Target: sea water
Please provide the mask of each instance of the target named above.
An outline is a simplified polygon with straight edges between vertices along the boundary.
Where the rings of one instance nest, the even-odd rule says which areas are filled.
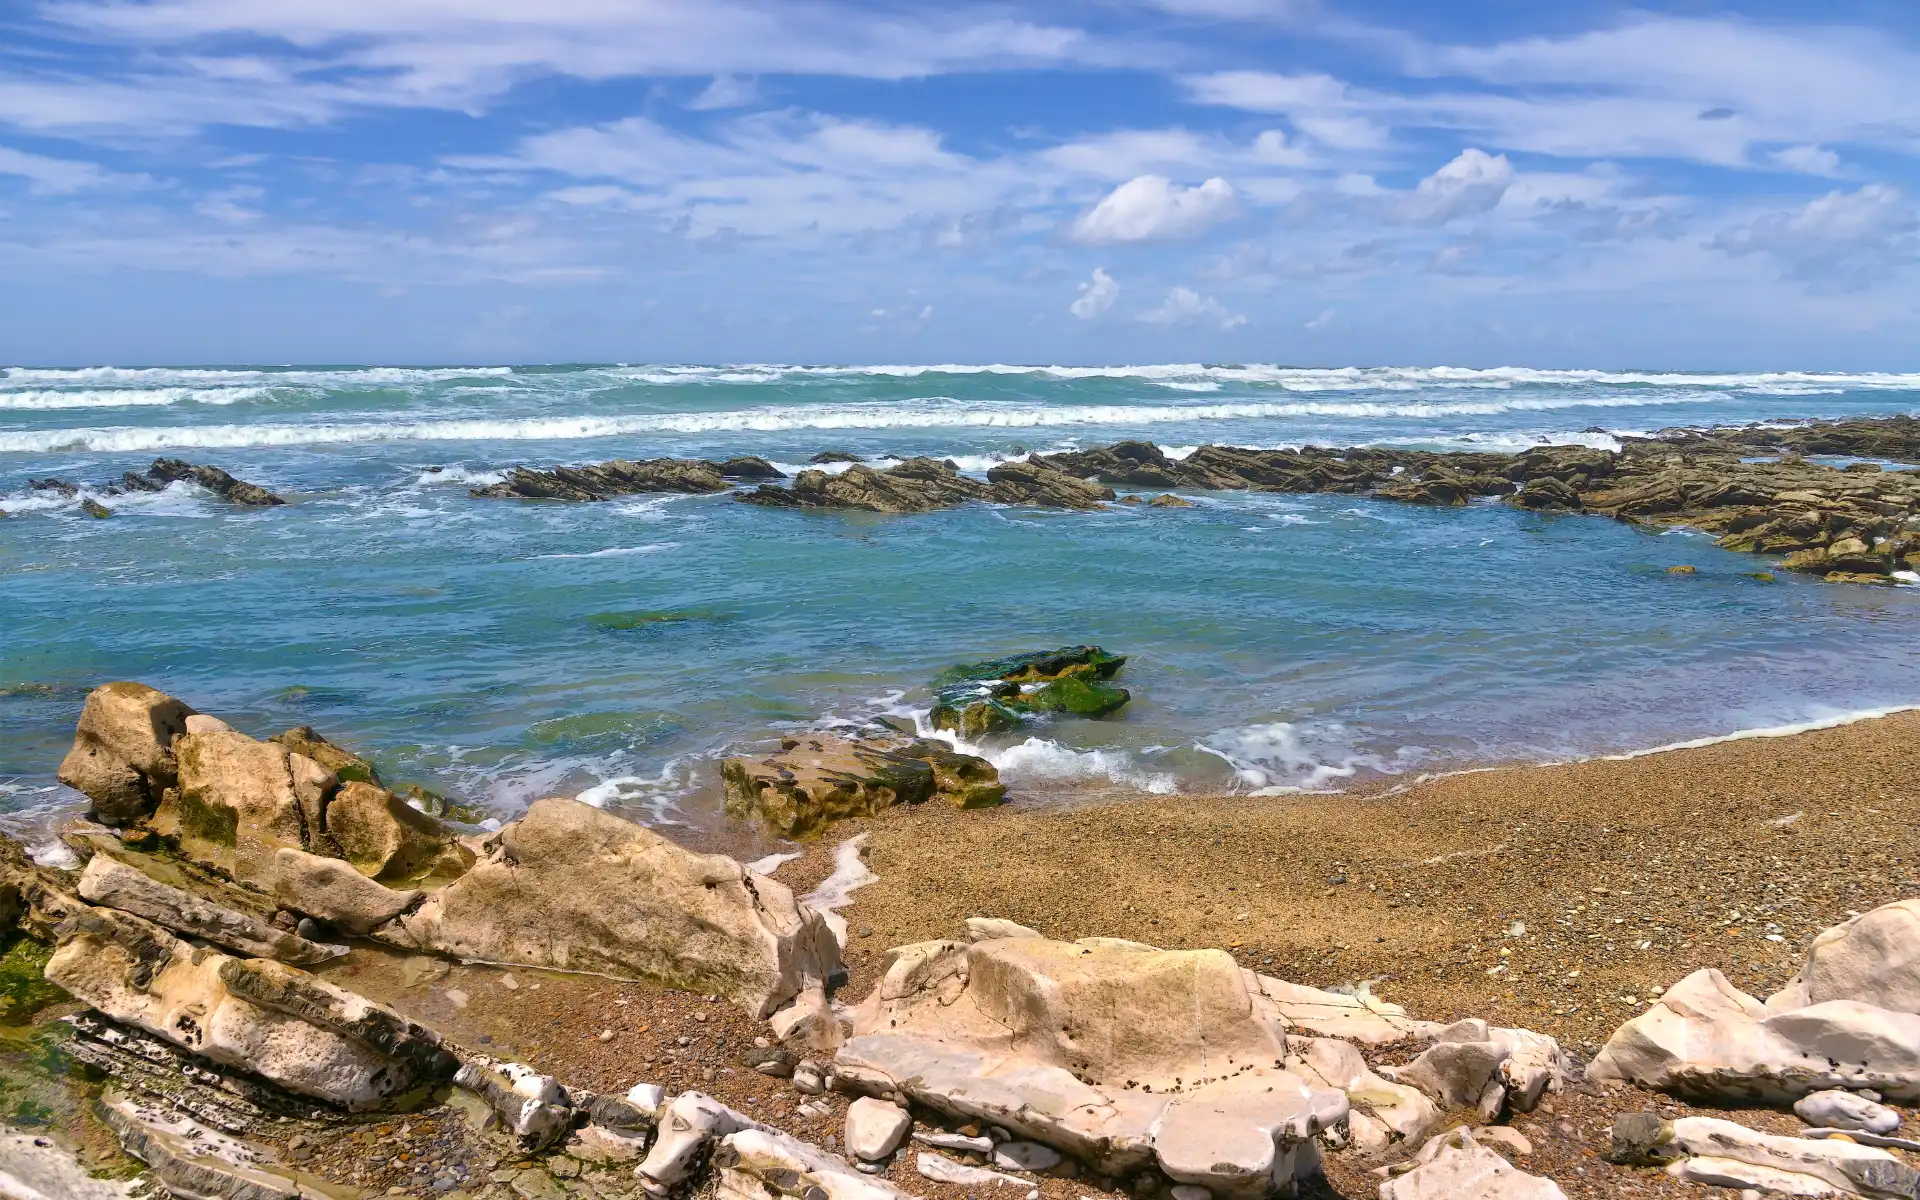
[[[1769,561],[1720,551],[1708,537],[1483,503],[1439,510],[1340,495],[1194,494],[1197,507],[1068,513],[979,505],[915,516],[802,513],[738,504],[727,496],[650,496],[587,504],[479,500],[467,493],[510,467],[653,457],[761,455],[792,471],[828,448],[880,459],[930,453],[977,472],[1020,454],[1147,437],[1177,454],[1204,443],[1267,447],[1315,444],[1513,450],[1544,442],[1615,446],[1615,434],[1679,425],[1910,411],[1920,406],[1920,376],[1225,366],[599,367],[11,368],[0,377],[0,699],[0,819],[31,831],[78,799],[52,779],[87,689],[110,679],[140,679],[260,736],[302,723],[373,756],[390,779],[418,782],[505,816],[542,794],[576,795],[663,827],[711,827],[720,757],[795,731],[925,712],[928,680],[948,664],[1087,641],[1127,655],[1132,703],[1111,719],[1049,722],[978,746],[1025,796],[1228,791],[1295,795],[1504,760],[1565,760],[1920,703],[1920,592],[1753,578]],[[217,465],[290,498],[285,508],[236,509],[190,487],[103,499],[116,515],[97,521],[30,478],[97,485],[164,455]]]

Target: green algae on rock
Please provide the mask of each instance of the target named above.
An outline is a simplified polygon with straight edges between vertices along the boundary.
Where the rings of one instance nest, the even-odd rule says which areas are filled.
[[[938,741],[857,741],[823,734],[784,739],[778,751],[759,758],[733,757],[722,762],[726,813],[739,819],[756,819],[784,837],[813,837],[835,821],[870,815],[897,804],[920,804],[939,795],[957,808],[987,808],[1003,802],[1006,793],[991,762],[958,752]]]
[[[935,701],[930,717],[935,728],[955,732],[968,739],[1017,728],[1025,718],[1045,712],[1098,718],[1116,711],[1131,699],[1127,690],[1107,682],[1125,665],[1126,656],[1108,654],[1098,646],[1082,645],[1050,651],[1026,653],[950,668],[934,679]]]

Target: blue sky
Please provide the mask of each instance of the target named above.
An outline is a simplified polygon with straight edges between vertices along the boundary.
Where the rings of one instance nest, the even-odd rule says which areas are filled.
[[[1575,366],[1920,368],[1920,10],[1905,0],[1722,5],[1350,0],[1113,0],[1007,5],[708,0],[17,0],[0,6],[0,359],[24,363],[290,361],[1237,361]]]

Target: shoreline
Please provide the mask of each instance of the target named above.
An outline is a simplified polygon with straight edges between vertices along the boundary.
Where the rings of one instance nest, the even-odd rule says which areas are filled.
[[[1814,933],[1877,904],[1920,892],[1920,794],[1907,766],[1920,751],[1920,712],[1912,710],[1805,731],[1563,764],[1490,767],[1406,784],[1390,791],[1285,797],[1137,795],[1123,801],[955,812],[924,805],[841,826],[774,874],[802,891],[829,870],[834,846],[859,833],[870,834],[868,863],[880,880],[855,893],[848,909],[856,993],[869,950],[949,935],[966,915],[1004,916],[1056,937],[1116,936],[1169,948],[1230,947],[1246,966],[1319,987],[1373,983],[1379,995],[1436,1020],[1475,1014],[1550,1033],[1587,1050],[1688,971],[1714,965],[1745,990],[1763,995],[1785,983]]]

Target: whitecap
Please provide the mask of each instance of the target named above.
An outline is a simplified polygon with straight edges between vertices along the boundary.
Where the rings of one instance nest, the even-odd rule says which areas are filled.
[[[558,553],[532,556],[536,560],[561,559],[592,559],[649,554],[668,551],[678,548],[679,543],[665,542],[632,547],[614,547],[591,552],[573,553]]]

